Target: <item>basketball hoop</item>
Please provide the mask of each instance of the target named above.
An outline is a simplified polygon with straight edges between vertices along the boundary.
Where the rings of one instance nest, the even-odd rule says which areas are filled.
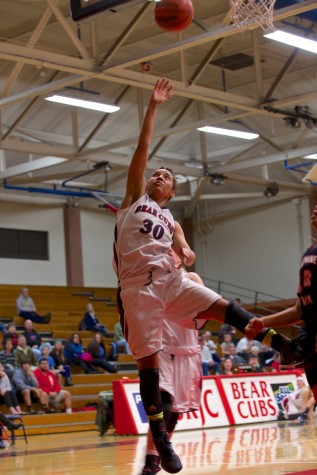
[[[273,19],[273,13],[274,5],[276,0],[229,0],[232,8],[232,14],[231,19],[234,25],[236,25],[241,32],[260,26],[263,30],[274,30]]]

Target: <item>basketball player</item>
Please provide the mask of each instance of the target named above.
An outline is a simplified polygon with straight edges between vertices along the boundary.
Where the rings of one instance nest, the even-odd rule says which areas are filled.
[[[273,325],[278,326],[292,325],[300,322],[302,325],[297,336],[293,341],[292,347],[294,355],[295,364],[287,365],[280,364],[280,369],[299,367],[305,368],[306,377],[315,399],[317,402],[317,301],[317,245],[314,245],[307,249],[303,256],[300,264],[299,283],[297,293],[297,299],[295,305],[283,311],[262,318],[263,325]],[[315,206],[311,218],[311,226],[317,232],[317,206]],[[253,322],[252,319],[248,328],[252,329]]]
[[[167,251],[172,247],[185,266],[191,266],[195,260],[195,255],[187,243],[181,226],[176,222],[166,206],[169,200],[175,196],[176,180],[172,170],[162,167],[155,171],[146,184],[145,175],[148,158],[148,152],[153,130],[157,107],[171,99],[172,86],[166,78],[156,81],[144,119],[137,147],[129,167],[125,197],[118,212],[114,246],[116,266],[124,312],[125,335],[138,366],[140,381],[140,394],[147,417],[155,446],[160,456],[162,469],[170,473],[178,473],[182,468],[181,461],[174,451],[169,439],[163,413],[163,407],[159,387],[159,360],[158,353],[162,348],[162,331],[164,319],[191,329],[200,329],[208,319],[232,325],[243,332],[246,326],[253,316],[233,302],[228,302],[211,290],[184,277],[180,270],[174,269],[174,261]],[[288,340],[270,329],[264,329],[261,320],[254,319],[247,337],[262,339],[264,344],[271,344],[278,352]],[[258,327],[263,333],[258,336]]]
[[[198,339],[198,330],[188,329],[164,320],[163,329],[163,350],[159,353],[160,377],[159,384],[163,405],[163,410],[167,431],[171,435],[174,430],[178,420],[180,413],[189,412],[199,410],[200,404],[202,381],[201,351]],[[150,430],[147,435],[147,445],[145,463],[141,475],[155,475],[160,469],[160,457],[155,447]],[[182,267],[183,275],[201,285],[205,285],[199,275],[193,272],[188,272]],[[182,263],[175,253],[170,252],[175,262],[175,268],[181,268]]]

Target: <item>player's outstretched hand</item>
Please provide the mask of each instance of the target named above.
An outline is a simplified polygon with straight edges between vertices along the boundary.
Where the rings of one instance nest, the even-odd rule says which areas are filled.
[[[253,339],[256,335],[262,331],[264,327],[264,325],[261,319],[257,317],[253,317],[255,318],[251,319],[245,328],[244,333],[245,331],[245,336],[249,339]]]
[[[152,95],[152,99],[155,103],[160,104],[169,100],[172,96],[172,90],[173,86],[169,80],[169,79],[164,78],[162,79],[158,79],[155,85]]]

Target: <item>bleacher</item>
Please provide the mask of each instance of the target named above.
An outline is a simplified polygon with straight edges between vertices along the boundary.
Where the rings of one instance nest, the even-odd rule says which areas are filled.
[[[33,286],[28,286],[29,292],[35,303],[39,314],[44,316],[49,310],[52,314],[52,318],[49,324],[34,324],[34,328],[42,335],[43,340],[52,342],[56,339],[66,340],[74,332],[80,333],[84,347],[89,343],[93,334],[91,332],[78,330],[79,322],[83,317],[87,303],[92,302],[99,320],[112,331],[114,324],[118,321],[118,317],[115,303],[116,299],[116,289],[45,286]],[[78,367],[72,367],[73,382],[74,386],[65,388],[72,393],[72,402],[74,410],[83,409],[88,403],[98,404],[99,392],[103,390],[111,390],[113,380],[127,377],[133,379],[137,378],[137,367],[131,355],[120,354],[116,363],[119,367],[119,372],[115,374],[108,373],[87,375],[82,373]],[[95,430],[95,411],[85,411],[68,414],[63,413],[25,416],[24,421],[28,434],[37,434]],[[7,323],[12,320],[17,326],[21,330],[25,319],[16,316],[16,307],[15,303],[23,285],[0,285],[0,321]],[[281,302],[266,302],[256,307],[252,305],[244,306],[251,312],[262,315],[279,311]],[[214,337],[218,335],[220,324],[211,320],[204,328],[211,331]],[[291,337],[295,337],[297,327],[287,327],[280,330]],[[108,352],[110,349],[112,339],[104,338]],[[294,301],[283,301],[283,305],[293,305]],[[0,411],[7,412],[7,408],[0,405]],[[237,336],[243,336],[238,331]],[[35,405],[35,410],[41,407]]]
[[[115,302],[116,298],[116,289],[67,287],[51,286],[33,286],[28,286],[30,296],[34,299],[39,315],[44,315],[49,311],[53,314],[49,324],[41,324],[33,323],[34,328],[41,334],[43,341],[49,341],[53,343],[55,339],[67,340],[74,331],[80,334],[84,347],[88,344],[93,336],[92,332],[78,330],[79,323],[83,316],[88,302],[92,302],[98,318],[111,332],[118,318]],[[65,388],[72,393],[72,405],[75,412],[68,414],[63,413],[28,415],[24,417],[25,426],[28,434],[54,433],[90,430],[95,430],[95,411],[77,410],[85,408],[90,403],[94,404],[98,403],[100,391],[112,389],[112,380],[126,378],[137,379],[137,367],[132,355],[119,354],[118,361],[115,362],[119,370],[117,374],[110,374],[106,372],[102,374],[85,374],[77,367],[72,367],[72,378],[74,386]],[[18,332],[22,331],[24,322],[23,318],[16,316],[16,300],[19,295],[23,285],[0,285],[0,322],[7,324],[12,320],[17,327]],[[107,350],[110,351],[112,338],[104,338]],[[0,410],[7,414],[8,410],[5,405],[0,405]],[[40,406],[35,404],[33,409],[40,410]]]

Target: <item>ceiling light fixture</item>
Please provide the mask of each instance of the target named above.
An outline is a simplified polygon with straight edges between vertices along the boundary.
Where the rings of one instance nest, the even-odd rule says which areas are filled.
[[[308,159],[317,160],[317,153],[312,153],[314,154],[307,155],[302,158]]]
[[[264,37],[292,46],[298,48],[317,54],[317,42],[306,38],[279,30],[275,31],[264,35]]]
[[[230,129],[219,128],[217,127],[203,126],[205,127],[198,128],[197,130],[204,132],[222,135],[251,140],[255,139],[259,137],[259,134],[248,132],[239,131]]]
[[[87,109],[94,110],[106,113],[112,113],[118,111],[120,107],[111,105],[104,103],[100,94],[93,91],[86,90],[81,88],[75,88],[69,87],[62,91],[57,94],[52,95],[44,98],[45,100],[72,106],[79,107]]]

